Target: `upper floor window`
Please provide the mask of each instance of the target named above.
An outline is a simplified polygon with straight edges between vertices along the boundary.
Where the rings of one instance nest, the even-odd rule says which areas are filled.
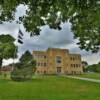
[[[76,64],[76,67],[78,67],[78,64]]]
[[[73,57],[69,58],[74,61],[76,59]]]
[[[71,57],[70,59],[72,60],[74,58]]]
[[[57,64],[61,64],[62,61],[61,56],[56,56],[56,62]]]
[[[71,64],[71,67],[73,67],[73,64]]]
[[[48,57],[44,56],[45,59]]]

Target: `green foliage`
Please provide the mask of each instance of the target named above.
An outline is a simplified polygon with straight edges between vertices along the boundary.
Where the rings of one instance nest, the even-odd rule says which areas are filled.
[[[88,62],[86,61],[82,61],[82,63],[83,65],[88,66]]]
[[[97,63],[100,65],[100,62]]]
[[[15,41],[15,40],[12,36],[8,35],[2,35],[4,34],[0,35],[0,43],[11,43]]]
[[[26,51],[25,54],[22,55],[20,59],[21,63],[25,63],[26,64],[31,60],[32,60],[33,57],[32,56],[29,51]]]
[[[0,0],[0,13],[1,11],[0,18],[0,22],[2,23],[6,21],[12,21],[15,19],[15,15],[16,9],[20,4],[22,4],[28,7],[28,9],[26,9],[26,15],[22,16],[19,17],[19,21],[18,19],[17,22],[22,23],[26,29],[26,31],[30,32],[31,37],[32,36],[35,35],[39,35],[41,30],[40,29],[41,26],[47,25],[51,28],[60,30],[61,28],[60,26],[61,22],[65,22],[69,21],[72,25],[72,30],[74,33],[75,38],[78,38],[80,42],[78,44],[82,50],[83,49],[84,49],[88,51],[96,52],[100,50],[100,0]]]
[[[8,35],[0,35],[0,66],[2,66],[2,60],[5,59],[13,58],[14,57],[15,49],[17,49],[14,43],[15,40],[12,36]],[[16,54],[15,54],[16,56],[18,55]],[[16,51],[16,53],[17,53],[17,52]]]
[[[36,69],[36,61],[34,61],[32,56],[30,52],[28,51],[27,51],[21,56],[20,61],[20,62],[15,64],[14,67],[13,72],[12,70],[11,76],[12,80],[19,81],[23,81],[27,80],[32,79],[32,75],[33,75]]]
[[[82,61],[83,71],[84,72],[88,71],[87,70],[88,62],[84,61]]]
[[[96,72],[100,73],[100,65],[98,64],[95,64],[88,66],[86,70],[92,72]]]

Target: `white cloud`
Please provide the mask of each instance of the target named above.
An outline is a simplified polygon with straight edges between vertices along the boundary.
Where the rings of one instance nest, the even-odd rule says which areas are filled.
[[[85,56],[84,56],[81,58],[85,61],[88,61],[90,65],[91,64],[98,64],[96,63],[100,62],[100,53],[96,54],[93,54]]]
[[[5,60],[4,58],[3,62],[3,66],[8,65],[12,63],[15,63],[19,61],[18,59],[13,59],[15,60],[11,59]]]

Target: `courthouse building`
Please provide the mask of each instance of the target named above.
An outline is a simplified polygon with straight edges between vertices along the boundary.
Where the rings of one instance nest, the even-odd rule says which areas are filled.
[[[37,65],[36,63],[37,71],[36,69],[36,74],[81,74],[83,72],[81,59],[81,55],[79,54],[71,54],[70,55],[69,50],[65,49],[53,48],[48,48],[47,51],[33,51],[33,57],[36,61]]]

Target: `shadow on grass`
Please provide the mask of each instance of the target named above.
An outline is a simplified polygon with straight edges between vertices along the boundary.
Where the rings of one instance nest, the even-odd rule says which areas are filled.
[[[33,78],[29,80],[21,81],[15,81],[10,78],[8,78],[0,77],[0,83],[20,83],[18,84],[23,83],[30,83],[35,82],[33,83],[42,82],[44,81],[43,77],[39,76],[33,76]]]

